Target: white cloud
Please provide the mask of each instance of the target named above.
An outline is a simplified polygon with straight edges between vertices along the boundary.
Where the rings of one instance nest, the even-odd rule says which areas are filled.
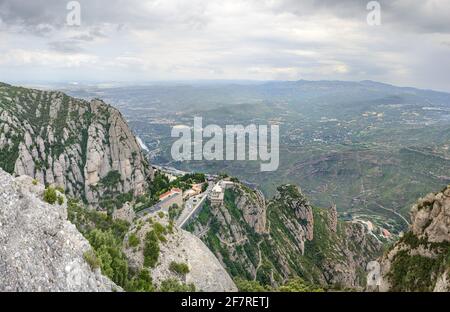
[[[38,67],[42,66],[60,68],[68,68],[79,67],[87,65],[94,65],[97,63],[98,57],[90,55],[81,54],[67,55],[49,51],[35,50],[14,49],[4,53],[0,59],[0,65],[5,65],[17,67],[27,66]]]
[[[382,1],[382,26],[372,28],[366,24],[367,11],[363,1],[263,0],[165,0],[131,1],[113,0],[108,2],[99,0],[81,1],[83,26],[72,28],[63,25],[65,11],[57,2],[47,1],[28,10],[21,10],[25,3],[0,0],[0,8],[4,8],[0,28],[0,80],[9,80],[12,67],[19,68],[25,79],[27,72],[37,73],[40,67],[45,67],[45,73],[56,79],[74,80],[72,77],[101,80],[105,78],[120,80],[134,79],[143,80],[166,79],[338,79],[355,80],[372,79],[387,82],[448,90],[450,83],[450,61],[436,59],[449,50],[450,34],[450,22],[444,18],[450,8],[446,1],[429,0],[414,4],[409,0]],[[62,68],[76,68],[76,71],[61,71]]]

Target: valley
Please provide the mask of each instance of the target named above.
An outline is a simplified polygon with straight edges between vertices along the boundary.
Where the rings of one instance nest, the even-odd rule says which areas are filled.
[[[259,172],[257,162],[216,162],[211,165],[203,161],[177,162],[162,162],[169,141],[155,135],[158,149],[147,146],[145,134],[135,137],[119,110],[96,98],[77,99],[60,92],[30,89],[2,84],[0,88],[1,129],[0,150],[5,156],[0,164],[8,172],[0,171],[3,180],[10,193],[5,199],[3,214],[10,213],[13,206],[8,198],[27,197],[21,205],[42,206],[62,213],[60,218],[70,226],[75,235],[82,234],[89,244],[73,251],[83,258],[81,264],[105,282],[103,287],[129,291],[364,291],[367,286],[366,264],[386,254],[385,250],[408,239],[415,227],[434,224],[428,205],[426,215],[416,212],[433,200],[433,215],[441,212],[439,207],[446,207],[448,192],[429,194],[413,206],[411,224],[404,208],[405,202],[415,202],[415,191],[421,194],[428,187],[448,182],[448,152],[445,146],[429,140],[446,124],[439,120],[424,128],[414,126],[419,135],[408,137],[401,125],[389,127],[391,132],[399,131],[406,139],[400,142],[394,135],[375,135],[382,127],[364,134],[364,140],[352,134],[356,130],[352,128],[341,138],[337,136],[320,136],[331,126],[324,126],[322,116],[317,125],[300,114],[276,118],[276,123],[283,126],[281,152],[283,164],[277,172]],[[445,208],[441,222],[429,230],[445,240]],[[429,287],[446,288],[446,281],[433,280],[423,282]],[[47,237],[49,232],[39,227],[31,235]],[[362,113],[363,120],[370,115],[381,119],[385,113]],[[218,124],[227,124],[213,113],[209,119]],[[8,236],[24,229],[19,226],[10,226]],[[187,112],[182,113],[174,125],[187,121]],[[15,281],[23,276],[13,276],[9,283],[17,288]],[[447,245],[437,251],[445,258]],[[438,272],[445,273],[446,267],[443,263]],[[240,104],[236,104],[229,112],[236,112]],[[60,289],[73,286],[61,282]],[[306,121],[303,128],[296,118]],[[394,281],[387,272],[387,282]],[[30,206],[30,213],[39,213]],[[18,246],[7,245],[12,251]]]
[[[406,230],[409,207],[415,199],[450,183],[450,157],[450,95],[432,91],[404,88],[369,81],[355,82],[323,81],[314,82],[299,81],[294,82],[273,82],[246,84],[173,84],[146,86],[100,88],[87,86],[67,87],[66,91],[73,95],[86,98],[102,97],[122,111],[133,129],[149,148],[152,163],[174,167],[187,171],[211,173],[224,172],[257,184],[268,197],[274,194],[278,185],[288,183],[300,185],[313,204],[322,207],[335,204],[342,218],[362,217],[384,226],[394,233]],[[280,166],[276,172],[259,172],[259,162],[244,161],[197,161],[175,162],[171,159],[170,148],[175,139],[169,137],[171,127],[178,125],[191,125],[194,116],[202,116],[205,124],[276,124],[280,126]]]

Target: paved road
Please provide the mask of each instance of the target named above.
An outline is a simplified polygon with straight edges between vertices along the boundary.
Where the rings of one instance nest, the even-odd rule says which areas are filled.
[[[153,213],[158,211],[162,209],[161,208],[158,204],[155,204],[154,206],[144,209],[136,213],[136,214],[137,217],[141,217],[147,214]]]
[[[396,215],[400,218],[409,226],[410,224],[406,218],[401,215],[401,214],[396,211],[392,209],[387,208],[376,202],[374,203],[380,208],[390,212]]]
[[[185,206],[182,212],[177,220],[176,225],[180,228],[182,228],[198,210],[200,208],[201,208],[207,197],[209,193],[212,189],[214,184],[210,183],[212,184],[209,184],[207,190],[203,193],[196,196],[194,196],[190,198],[186,201]]]

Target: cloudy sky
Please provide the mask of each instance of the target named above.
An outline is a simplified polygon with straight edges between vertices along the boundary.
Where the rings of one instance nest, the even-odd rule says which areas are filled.
[[[367,23],[367,0],[109,0],[79,0],[81,11],[81,26],[67,25],[67,0],[0,0],[0,82],[64,82],[79,81],[102,82],[110,81],[141,82],[160,80],[225,79],[260,80],[336,79],[343,80],[363,80],[368,79],[400,85],[450,91],[450,0],[381,0],[381,26],[372,26]]]

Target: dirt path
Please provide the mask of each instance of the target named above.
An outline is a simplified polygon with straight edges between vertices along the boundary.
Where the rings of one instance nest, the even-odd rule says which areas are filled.
[[[231,243],[227,242],[223,240],[222,239],[221,237],[217,235],[218,238],[220,242],[226,245],[228,246],[226,247],[234,247],[234,246],[243,242],[247,240],[249,238],[245,237],[243,238],[238,241]]]

